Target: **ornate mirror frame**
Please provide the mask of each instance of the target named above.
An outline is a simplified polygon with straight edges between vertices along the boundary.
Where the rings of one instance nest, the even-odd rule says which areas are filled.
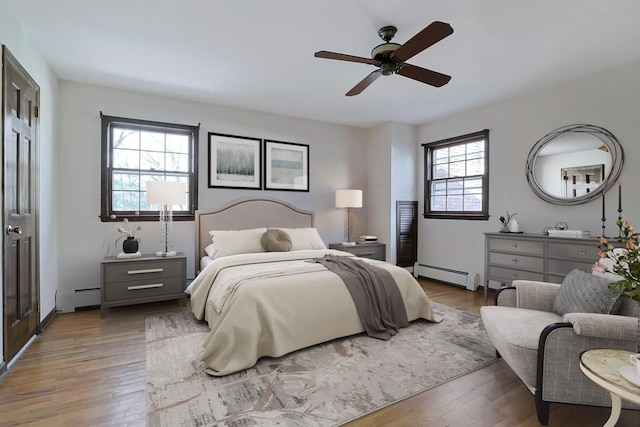
[[[547,134],[536,143],[531,150],[528,157],[526,167],[526,177],[530,187],[537,196],[546,201],[558,205],[575,205],[585,203],[595,199],[599,197],[611,188],[617,181],[621,173],[624,161],[624,154],[622,146],[614,135],[605,129],[597,126],[585,124],[574,124],[559,128]],[[592,191],[580,196],[564,198],[551,194],[540,185],[540,177],[536,177],[535,170],[535,165],[542,150],[554,141],[561,137],[579,136],[581,134],[587,134],[599,139],[611,156],[611,169],[599,186]]]

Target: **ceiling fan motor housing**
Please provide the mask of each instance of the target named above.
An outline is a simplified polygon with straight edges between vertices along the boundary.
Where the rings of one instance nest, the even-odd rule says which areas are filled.
[[[390,75],[394,73],[398,67],[398,63],[397,63],[391,59],[392,54],[402,45],[395,43],[384,43],[377,46],[372,50],[371,55],[372,58],[380,68],[381,73],[384,75]]]

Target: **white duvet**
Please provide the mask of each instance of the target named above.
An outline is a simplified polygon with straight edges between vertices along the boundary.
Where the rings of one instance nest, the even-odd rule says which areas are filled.
[[[225,375],[253,366],[261,356],[277,357],[302,348],[337,338],[364,332],[349,292],[340,278],[320,264],[304,262],[304,260],[328,255],[353,256],[345,252],[330,250],[303,250],[289,252],[276,252],[234,255],[213,260],[197,277],[187,289],[191,296],[191,306],[195,317],[208,321],[211,331],[203,345],[204,349],[201,357],[208,367],[207,372],[212,375]],[[433,321],[440,321],[433,314],[429,300],[420,286],[410,273],[404,269],[385,262],[365,259],[365,261],[388,270],[395,279],[404,300],[409,321],[421,318]]]

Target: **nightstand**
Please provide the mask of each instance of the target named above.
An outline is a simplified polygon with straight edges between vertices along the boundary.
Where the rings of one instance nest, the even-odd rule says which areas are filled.
[[[107,257],[101,263],[101,317],[104,318],[109,307],[129,305],[143,303],[176,299],[181,299],[184,306],[187,295],[183,292],[186,288],[186,256],[182,253],[178,253],[175,257],[160,257],[153,255],[144,255],[140,258],[130,259],[117,259],[113,257]]]
[[[351,253],[359,257],[374,259],[382,261],[386,261],[386,245],[382,243],[373,243],[350,245],[344,245],[340,243],[335,243],[333,244],[329,244],[329,249],[339,250]]]

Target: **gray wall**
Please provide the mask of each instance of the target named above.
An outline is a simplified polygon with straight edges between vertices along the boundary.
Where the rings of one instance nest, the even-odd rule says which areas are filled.
[[[43,318],[55,308],[55,296],[58,285],[57,217],[56,203],[57,179],[56,157],[59,151],[56,134],[58,81],[24,29],[18,22],[12,12],[4,2],[0,2],[0,44],[4,44],[39,85],[40,91],[39,165],[40,163],[38,180],[39,192],[38,196],[40,211],[39,229],[40,235],[40,275],[39,279],[40,285],[41,314]],[[2,341],[0,343],[0,354],[4,354]],[[2,304],[0,304],[0,318],[3,318]],[[2,278],[2,263],[0,263],[0,278]],[[5,288],[0,285],[0,293]],[[3,326],[0,321],[0,334]]]
[[[344,210],[335,208],[335,189],[351,187],[366,189],[366,132],[362,129],[180,100],[66,81],[60,82],[59,124],[61,150],[64,154],[60,159],[58,232],[60,236],[73,237],[74,247],[82,250],[69,251],[67,238],[61,238],[59,247],[60,289],[90,288],[99,286],[99,263],[106,251],[105,245],[117,224],[100,222],[100,111],[108,115],[195,125],[201,122],[199,152],[199,208],[204,209],[218,206],[236,198],[258,195],[280,198],[300,207],[316,211],[316,225],[323,240],[327,243],[343,241]],[[214,132],[308,144],[310,155],[310,192],[302,192],[212,189],[207,187],[208,132]],[[188,257],[188,278],[194,276],[194,222],[174,222],[174,240],[176,249],[185,252]],[[141,252],[154,252],[157,248],[159,229],[157,223],[144,222],[141,234]],[[362,221],[356,220],[356,233],[363,234]],[[366,218],[366,208],[357,213],[360,219]]]
[[[549,132],[564,125],[579,123],[592,124],[606,128],[618,138],[625,152],[625,163],[621,177],[623,184],[623,216],[640,227],[640,199],[636,195],[640,182],[640,171],[636,165],[640,156],[637,119],[640,108],[640,86],[637,79],[640,74],[640,61],[626,66],[602,72],[432,122],[419,127],[419,141],[423,143],[490,128],[490,173],[489,208],[491,217],[489,221],[468,221],[421,219],[419,223],[419,259],[421,263],[446,267],[484,276],[484,232],[499,230],[498,218],[506,212],[517,212],[521,231],[539,233],[547,226],[553,226],[559,221],[566,221],[570,228],[589,230],[595,237],[601,233],[602,199],[575,206],[556,206],[539,199],[529,188],[525,175],[525,166],[529,151],[537,141]],[[617,213],[617,187],[606,195],[607,232],[617,235],[615,220]],[[420,169],[418,174],[419,194],[423,192],[423,162],[419,161]],[[422,156],[422,148],[418,144],[415,156]],[[420,195],[420,213],[423,208],[423,199]]]

